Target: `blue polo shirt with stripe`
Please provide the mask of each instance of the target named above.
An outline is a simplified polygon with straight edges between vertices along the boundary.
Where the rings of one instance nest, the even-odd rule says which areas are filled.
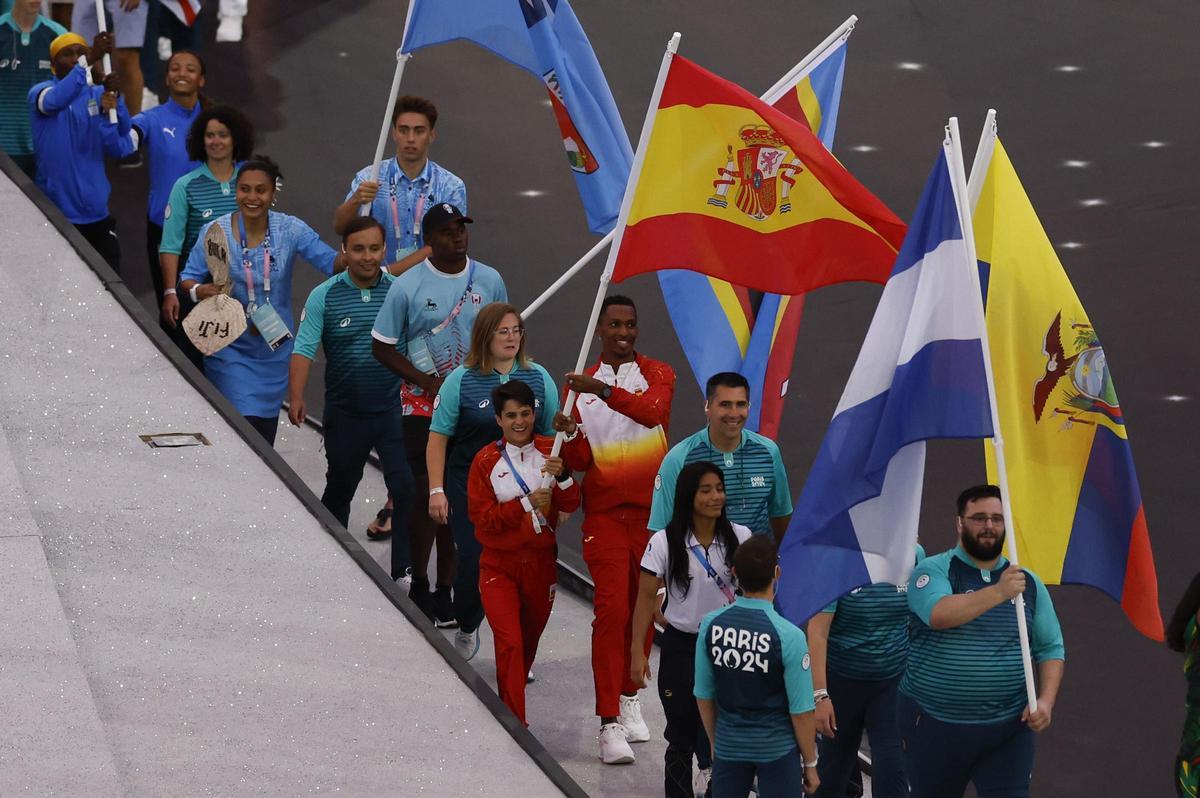
[[[724,761],[771,763],[798,748],[790,716],[814,711],[813,685],[806,637],[801,630],[779,615],[769,601],[741,596],[730,605],[709,613],[701,623],[696,649],[694,691],[695,698],[715,701],[717,709],[715,752]]]
[[[324,346],[326,358],[325,385],[325,404],[353,415],[369,415],[396,410],[400,401],[400,378],[376,360],[372,354],[372,327],[388,293],[393,276],[382,271],[371,288],[362,288],[354,283],[347,270],[324,281],[311,292],[305,304],[293,352],[311,360],[315,358],[319,346]]]
[[[787,476],[777,444],[773,440],[754,432],[743,430],[741,442],[733,452],[723,452],[711,444],[708,429],[704,428],[673,447],[664,458],[655,482],[648,528],[655,531],[665,528],[670,521],[674,506],[675,486],[679,472],[688,464],[704,461],[716,464],[723,472],[726,497],[726,512],[730,521],[744,525],[757,534],[771,534],[770,519],[790,515],[793,508]]]
[[[0,149],[11,155],[28,156],[34,153],[30,110],[27,100],[28,93],[36,84],[54,78],[48,47],[54,38],[67,32],[62,26],[39,14],[30,32],[22,31],[9,13],[4,13],[0,18]]]
[[[909,651],[909,633],[908,582],[902,584],[877,583],[857,588],[826,607],[824,612],[834,614],[828,637],[826,670],[846,678],[865,681],[881,681],[903,674]],[[918,543],[914,560],[918,564],[925,559],[924,549]]]
[[[199,236],[200,231],[207,223],[237,210],[234,178],[227,182],[220,182],[212,173],[205,163],[177,180],[172,188],[164,211],[163,234],[159,252],[180,255],[181,271]]]
[[[529,362],[527,366],[514,368],[507,374],[458,366],[446,377],[435,400],[430,430],[452,439],[446,465],[447,475],[454,474],[464,484],[473,459],[481,448],[500,439],[503,434],[495,419],[495,411],[491,403],[491,393],[498,385],[513,380],[522,380],[532,389],[535,399],[535,432],[546,435],[554,434],[551,422],[559,407],[558,393],[552,378],[540,364]]]
[[[933,607],[943,598],[993,587],[1010,564],[1002,556],[991,571],[979,569],[960,546],[927,559],[916,567],[910,579],[907,600],[912,615],[910,651],[900,690],[912,698],[929,715],[946,723],[973,724],[993,724],[1019,717],[1027,703],[1017,621],[1012,600],[1001,603],[964,625],[936,631],[929,625]],[[1037,576],[1026,569],[1025,611],[1034,662],[1066,658],[1062,634],[1048,591]]]

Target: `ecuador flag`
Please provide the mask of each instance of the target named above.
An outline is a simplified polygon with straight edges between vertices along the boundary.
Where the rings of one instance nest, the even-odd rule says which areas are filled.
[[[995,380],[1000,427],[1004,437],[1009,487],[1020,561],[1049,584],[1084,584],[1098,588],[1119,602],[1135,627],[1146,636],[1162,641],[1164,632],[1158,601],[1157,580],[1141,496],[1123,416],[1101,340],[1066,275],[999,140],[994,140],[994,150],[985,172],[978,163],[974,172],[985,176],[974,217],[977,252],[985,283],[986,321]],[[996,481],[994,449],[986,443],[989,480]]]
[[[833,157],[806,125],[680,56],[673,56],[645,141],[640,142],[642,166],[627,194],[609,263],[613,281],[662,269],[688,269],[764,292],[793,295],[845,280],[884,280],[903,238],[906,226]]]

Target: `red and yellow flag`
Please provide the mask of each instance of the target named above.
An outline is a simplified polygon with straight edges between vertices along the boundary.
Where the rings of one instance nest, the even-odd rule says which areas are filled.
[[[834,158],[806,125],[680,56],[674,56],[669,68],[613,264],[612,280],[620,281],[632,275],[666,269],[689,269],[765,292],[798,294],[832,283],[855,280],[884,281],[905,233],[905,225]]]

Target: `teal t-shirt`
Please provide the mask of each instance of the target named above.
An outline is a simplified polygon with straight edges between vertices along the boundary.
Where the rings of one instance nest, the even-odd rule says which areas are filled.
[[[742,596],[732,604],[707,614],[700,626],[696,650],[694,692],[696,698],[715,701],[717,709],[715,752],[722,760],[763,763],[775,761],[796,749],[797,743],[790,716],[814,711],[813,687],[807,641],[803,632],[778,614],[769,601]]]
[[[985,724],[1002,722],[1019,716],[1027,702],[1017,623],[1013,602],[1003,602],[967,623],[954,628],[935,630],[929,625],[933,608],[941,599],[994,586],[1010,563],[1002,556],[992,571],[982,570],[973,564],[961,546],[923,560],[910,577],[907,598],[911,615],[911,645],[907,667],[899,688],[934,718],[948,723]],[[1025,609],[1032,659],[1036,662],[1066,658],[1061,629],[1048,592],[1040,579],[1026,569]]]
[[[303,310],[293,353],[313,360],[320,346],[324,346],[326,359],[325,380],[325,405],[356,415],[369,415],[397,410],[400,399],[400,378],[376,360],[372,353],[372,327],[394,277],[382,271],[372,288],[362,288],[354,283],[348,272],[342,272],[321,283],[310,293]]]
[[[849,679],[875,681],[890,679],[904,672],[909,650],[909,625],[910,613],[907,600],[908,582],[901,584],[877,583],[857,588],[825,608],[825,612],[835,614],[829,632],[826,670]],[[918,564],[925,559],[924,549],[918,543],[914,560]]]
[[[25,32],[18,27],[11,15],[12,2],[0,3],[0,52],[0,149],[11,155],[28,156],[34,153],[30,110],[27,98],[30,90],[35,86],[54,77],[49,51],[49,46],[53,39],[67,32],[62,26],[42,16],[38,16],[31,31]]]
[[[451,446],[446,465],[447,479],[454,477],[464,486],[473,459],[481,448],[500,439],[502,435],[491,402],[491,394],[494,388],[511,380],[522,380],[532,389],[535,399],[535,432],[545,435],[554,434],[551,422],[559,406],[558,393],[550,374],[539,364],[530,361],[526,367],[517,366],[505,375],[495,371],[486,373],[460,365],[447,376],[436,397],[430,430],[451,438]]]
[[[664,458],[655,482],[648,528],[654,531],[664,529],[670,521],[674,506],[675,486],[679,472],[688,464],[702,461],[715,463],[723,472],[726,497],[726,512],[730,521],[744,525],[757,534],[771,534],[770,519],[790,515],[793,508],[787,476],[777,444],[769,438],[744,429],[741,442],[735,451],[726,454],[711,444],[706,427],[673,447]]]
[[[180,273],[193,250],[202,228],[211,221],[237,210],[234,179],[223,183],[214,176],[207,165],[203,164],[177,180],[172,188],[164,211],[163,232],[159,252],[180,255]]]

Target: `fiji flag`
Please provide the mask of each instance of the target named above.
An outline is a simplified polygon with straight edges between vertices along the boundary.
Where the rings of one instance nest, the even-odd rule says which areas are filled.
[[[903,583],[912,570],[922,490],[926,439],[991,437],[992,429],[981,339],[983,316],[975,265],[968,257],[949,173],[947,144],[936,163],[885,288],[859,356],[796,507],[780,553],[782,573],[777,600],[786,617],[800,624],[833,600],[860,585],[879,582]]]
[[[695,272],[670,270],[658,273],[664,300],[681,344],[702,390],[709,376],[726,370],[741,373],[749,381],[751,404],[748,428],[773,438],[778,433],[803,312],[804,295],[754,294],[744,287]],[[850,29],[791,81],[763,98],[767,103],[810,128],[831,152],[834,144]],[[885,280],[890,262],[880,264],[878,282]]]
[[[425,47],[460,39],[471,41],[535,75],[546,87],[591,230],[599,234],[607,233],[615,224],[634,156],[621,118],[595,54],[568,0],[410,0],[412,4],[402,51],[408,53]]]

